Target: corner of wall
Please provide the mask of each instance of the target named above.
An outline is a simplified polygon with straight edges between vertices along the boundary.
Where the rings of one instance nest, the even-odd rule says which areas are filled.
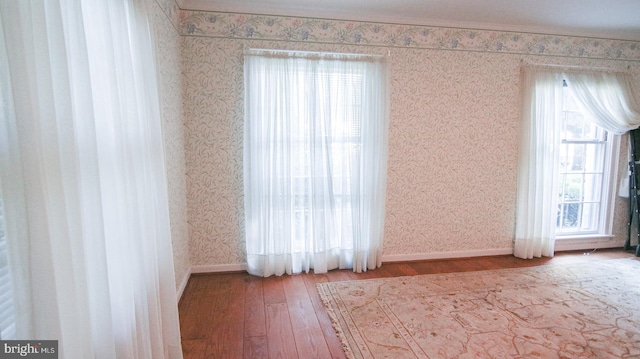
[[[155,35],[155,41],[157,69],[161,116],[164,140],[165,162],[167,177],[167,186],[169,201],[170,223],[174,262],[174,270],[177,289],[179,294],[183,291],[190,274],[189,242],[187,218],[184,124],[183,117],[182,74],[182,38],[177,31],[175,14],[178,10],[175,0],[152,0],[152,24]]]

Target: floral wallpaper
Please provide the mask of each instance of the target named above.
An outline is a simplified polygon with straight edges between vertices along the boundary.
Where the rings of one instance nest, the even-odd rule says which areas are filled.
[[[182,101],[181,44],[181,38],[166,12],[154,2],[151,2],[151,21],[155,32],[160,102],[163,127],[169,202],[171,232],[174,257],[174,268],[177,290],[181,291],[190,272],[189,243],[187,219],[186,185],[184,151],[184,133]]]
[[[260,48],[390,54],[392,82],[389,160],[384,256],[391,259],[412,256],[451,256],[511,252],[514,231],[520,108],[520,68],[527,63],[611,68],[633,72],[640,80],[640,44],[636,42],[531,34],[327,20],[319,19],[185,11],[179,11],[178,18],[182,35],[183,87],[187,197],[191,266],[205,268],[233,265],[241,266],[244,262],[242,171],[243,103],[242,53],[245,48]],[[616,205],[613,246],[621,245],[625,234],[626,201],[618,198]],[[625,166],[621,158],[621,174]]]
[[[175,29],[179,34],[179,15],[181,11],[178,6],[175,0],[148,0],[152,2],[151,6],[161,11]]]

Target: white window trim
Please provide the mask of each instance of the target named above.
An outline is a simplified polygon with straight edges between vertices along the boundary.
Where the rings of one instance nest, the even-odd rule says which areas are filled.
[[[605,164],[603,180],[603,192],[599,219],[598,230],[592,233],[556,233],[556,240],[566,240],[585,239],[604,238],[613,236],[613,224],[617,182],[616,180],[619,166],[620,144],[620,136],[609,132],[608,135]]]

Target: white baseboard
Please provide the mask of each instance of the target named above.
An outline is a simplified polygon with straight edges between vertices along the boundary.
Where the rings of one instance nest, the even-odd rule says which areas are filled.
[[[231,264],[215,265],[193,266],[191,268],[191,273],[195,274],[198,273],[212,273],[227,272],[231,272],[246,271],[247,266],[244,262],[240,264]]]
[[[511,254],[513,252],[511,248],[505,249],[480,250],[476,251],[453,252],[433,253],[415,254],[405,255],[383,255],[382,262],[412,261],[428,259],[438,259],[459,258],[468,257],[487,256]],[[212,265],[192,266],[190,270],[190,274],[217,273],[246,271],[247,267],[246,263],[242,263],[238,264]]]
[[[491,256],[513,254],[513,248],[504,248],[502,249],[497,249],[464,251],[448,252],[426,253],[409,254],[389,255],[383,255],[382,260],[383,262],[391,262],[414,261],[436,259],[442,259],[465,258],[472,257]]]
[[[192,274],[212,273],[233,272],[243,271],[246,270],[246,264],[231,264],[229,265],[218,265],[196,266],[191,267],[182,279],[178,287],[177,292],[177,298],[179,303],[185,290],[189,280]]]
[[[182,279],[179,285],[177,292],[177,296],[178,302],[179,302],[185,290],[188,283],[188,281],[191,275],[191,270],[189,270]]]
[[[383,255],[382,262],[397,262],[427,260],[438,259],[448,259],[478,257],[487,256],[508,255],[513,253],[513,248],[508,248],[480,250],[427,253],[387,255]],[[624,243],[608,238],[595,238],[591,240],[582,238],[583,239],[570,239],[556,240],[555,252],[563,251],[586,250],[622,247]],[[180,284],[178,292],[178,298],[180,299],[185,289],[191,274],[214,273],[234,272],[247,271],[247,266],[245,262],[238,264],[210,265],[196,266],[192,266],[189,271]]]
[[[181,281],[177,291],[178,303],[182,298],[182,294],[184,294],[184,290],[186,289],[192,274],[203,273],[213,273],[234,272],[238,272],[247,270],[247,264],[218,264],[220,265],[199,266],[195,266],[191,267],[187,273]]]

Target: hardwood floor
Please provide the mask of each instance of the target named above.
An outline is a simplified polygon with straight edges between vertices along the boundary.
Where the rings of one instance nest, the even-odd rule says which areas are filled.
[[[192,275],[181,299],[179,309],[184,359],[199,358],[344,358],[342,347],[316,289],[316,284],[324,282],[441,273],[548,265],[557,265],[594,260],[634,257],[632,253],[616,249],[585,252],[562,252],[551,258],[523,260],[510,256],[500,256],[393,263],[387,263],[375,270],[357,274],[349,270],[338,270],[323,274],[305,274],[277,277],[261,278],[242,273],[206,274]]]

